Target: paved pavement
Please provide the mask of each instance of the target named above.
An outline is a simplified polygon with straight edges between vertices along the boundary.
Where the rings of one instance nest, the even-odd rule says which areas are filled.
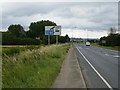
[[[75,45],[76,51],[75,49],[76,53],[76,54],[79,59],[79,61],[81,65],[83,68],[83,73],[86,83],[87,87],[92,88],[107,88],[111,87],[114,88],[118,88],[118,66],[119,68],[118,63],[118,57],[120,57],[118,54],[118,51],[114,50],[106,49],[95,46],[86,46],[83,44],[77,44]],[[90,66],[92,65],[94,68],[94,69]],[[100,75],[98,75],[99,72]],[[87,61],[88,59],[88,63]],[[98,73],[96,73],[97,71]]]
[[[86,83],[85,85],[84,79],[81,72],[81,69],[78,62],[77,58],[75,54],[74,48],[70,48],[70,49],[67,56],[66,57],[62,65],[61,71],[57,78],[56,78],[55,82],[52,87],[53,88],[86,88]]]

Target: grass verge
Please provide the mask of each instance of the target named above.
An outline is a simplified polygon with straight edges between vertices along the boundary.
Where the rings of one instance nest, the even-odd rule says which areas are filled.
[[[65,45],[57,45],[59,46],[53,45],[52,46],[40,47],[39,49],[35,49],[22,52],[21,51],[18,55],[14,55],[14,57],[10,56],[10,57],[8,56],[4,58],[3,59],[3,69],[2,67],[3,73],[2,72],[3,76],[2,75],[3,82],[3,88],[50,88],[59,72],[60,72],[61,65],[64,59],[64,57],[67,53],[69,49],[70,45],[66,44],[68,45],[63,44]]]
[[[91,44],[91,45],[100,47],[109,49],[116,50],[120,50],[120,46],[102,46],[98,44],[94,43],[95,44]]]
[[[27,49],[31,50],[36,48],[37,49],[41,46],[39,45],[23,45],[25,46],[19,45],[14,46],[16,45],[5,45],[7,46],[3,45],[5,46],[1,46],[2,50],[2,56],[4,57],[6,55],[10,56],[16,54],[20,53],[22,51],[29,50]]]

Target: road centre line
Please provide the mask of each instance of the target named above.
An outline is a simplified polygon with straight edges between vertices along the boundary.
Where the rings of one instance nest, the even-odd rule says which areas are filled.
[[[102,80],[107,86],[110,90],[114,90],[113,89],[111,86],[103,77],[95,68],[88,60],[82,53],[78,48],[79,47],[76,47],[79,52],[84,58],[86,61],[92,68]]]

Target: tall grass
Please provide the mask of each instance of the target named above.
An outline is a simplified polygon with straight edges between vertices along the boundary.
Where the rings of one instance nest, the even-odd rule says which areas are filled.
[[[34,46],[32,45],[30,46],[2,46],[2,55],[3,57],[7,55],[9,56],[20,53],[22,51],[29,50],[27,49],[31,50],[36,48],[36,49],[40,47],[39,45],[35,46],[34,44]]]
[[[65,56],[70,46],[70,45],[66,44],[68,45],[57,45],[59,46],[53,45],[52,46],[40,47],[39,49],[35,49],[22,52],[15,56],[14,57],[10,56],[3,58],[3,88],[50,88],[59,72],[60,72],[61,65],[63,60],[64,60],[64,56]]]

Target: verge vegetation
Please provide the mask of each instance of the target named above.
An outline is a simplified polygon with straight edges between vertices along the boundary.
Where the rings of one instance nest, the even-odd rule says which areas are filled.
[[[7,55],[8,56],[14,55],[20,53],[22,51],[36,49],[41,48],[39,47],[43,45],[3,45],[5,46],[1,46],[2,50],[2,55],[3,57]]]
[[[29,49],[13,56],[5,56],[3,59],[3,66],[2,70],[3,70],[2,74],[3,84],[3,88],[50,88],[59,72],[60,72],[61,65],[64,59],[64,58],[68,51],[70,47],[70,45],[68,44],[60,44],[62,45],[41,46],[41,47],[37,49],[33,49],[31,50]]]
[[[90,45],[97,46],[109,49],[115,50],[119,50],[120,52],[120,46],[103,46],[96,43],[93,43]]]

